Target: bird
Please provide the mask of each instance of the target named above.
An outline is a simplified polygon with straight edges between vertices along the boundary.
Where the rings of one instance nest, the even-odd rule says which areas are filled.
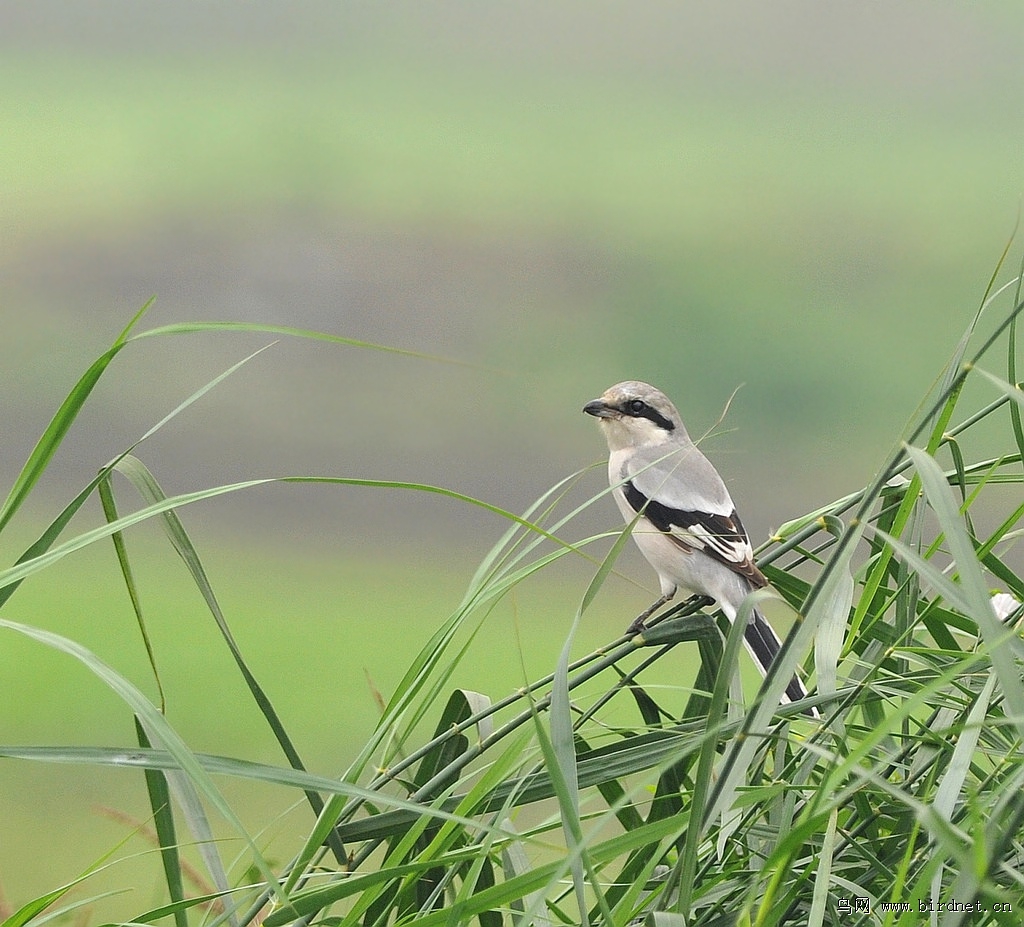
[[[713,598],[730,622],[734,622],[742,602],[752,591],[768,587],[768,580],[754,563],[752,547],[724,481],[710,461],[692,441],[675,406],[662,391],[642,381],[632,380],[616,384],[583,407],[584,412],[597,418],[609,448],[608,474],[613,496],[626,523],[636,520],[631,536],[660,579],[661,597],[635,619],[626,633],[642,632],[646,620],[680,591]],[[752,609],[744,635],[744,643],[763,677],[782,646],[778,635],[758,610]],[[796,675],[788,684],[783,701],[793,702],[805,698],[809,693]],[[818,717],[812,708],[806,713]]]

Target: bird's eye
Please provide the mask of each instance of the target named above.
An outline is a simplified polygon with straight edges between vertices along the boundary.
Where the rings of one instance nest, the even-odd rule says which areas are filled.
[[[646,403],[639,399],[635,399],[629,402],[628,407],[633,414],[638,415],[642,413],[646,408]]]

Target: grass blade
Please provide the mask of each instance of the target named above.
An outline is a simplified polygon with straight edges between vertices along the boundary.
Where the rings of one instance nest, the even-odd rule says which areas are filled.
[[[107,351],[98,358],[82,376],[60,406],[32,451],[29,458],[16,479],[4,503],[0,508],[0,533],[5,528],[40,478],[68,432],[95,386],[113,359],[127,343],[129,333],[154,302],[151,298],[136,314]]]
[[[67,505],[42,534],[22,555],[16,562],[16,567],[39,557],[49,550],[90,496],[108,477],[115,464],[182,412],[193,404],[213,388],[266,348],[261,348],[228,369],[191,395],[146,432],[124,452],[100,470],[95,478]],[[0,607],[2,607],[20,585],[21,579],[0,588]],[[131,329],[131,324],[122,335]]]
[[[571,650],[576,631],[584,613],[594,599],[630,536],[639,516],[636,517],[621,532],[587,588],[559,656],[552,687],[550,711],[550,724],[551,734],[549,742],[542,728],[538,727],[538,735],[551,771],[572,867],[574,885],[582,923],[588,924],[583,871],[587,863],[579,812],[579,786],[576,751],[569,693],[568,675]],[[595,877],[591,883],[610,922],[610,912],[600,887]]]
[[[248,665],[231,631],[198,553],[176,512],[172,509],[161,513],[161,520],[166,534],[176,552],[185,564],[196,586],[199,590],[252,696],[272,731],[290,765],[296,769],[305,771],[305,766],[272,703]],[[115,464],[115,469],[128,478],[145,503],[151,506],[159,506],[167,501],[167,497],[147,467],[133,455],[127,454]],[[316,792],[307,791],[306,798],[316,816],[322,812],[324,803]],[[339,864],[344,864],[345,850],[335,837],[329,836],[329,842]],[[143,634],[152,658],[152,653],[143,625]],[[117,521],[111,498],[110,510]],[[113,535],[116,544],[120,533]]]
[[[181,865],[177,848],[177,841],[170,793],[166,777],[159,770],[145,769],[144,774],[163,865],[168,892],[172,905],[176,905],[173,914],[177,927],[189,927],[185,908],[180,906],[185,900],[185,896]],[[135,727],[140,746],[145,749],[151,746],[142,724],[135,718]]]
[[[174,758],[176,770],[169,778],[178,799],[198,832],[196,836],[211,876],[220,891],[228,890],[228,882],[198,798],[199,791],[245,841],[255,863],[270,883],[274,884],[273,872],[253,840],[210,777],[178,734],[140,690],[83,646],[57,634],[0,618],[0,627],[20,634],[68,655],[82,663],[129,706],[145,730],[148,739],[162,746]]]
[[[1003,693],[1011,710],[1011,719],[1024,738],[1024,690],[1009,641],[1015,634],[996,618],[974,545],[967,532],[957,504],[944,474],[931,455],[918,448],[907,446],[907,452],[921,478],[924,491],[945,535],[958,570],[965,602],[969,607],[968,614],[976,620],[988,647],[989,655]]]

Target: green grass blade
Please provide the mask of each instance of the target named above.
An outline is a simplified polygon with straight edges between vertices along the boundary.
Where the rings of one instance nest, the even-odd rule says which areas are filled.
[[[205,754],[194,754],[196,762],[206,773],[302,790],[308,789],[362,799],[393,810],[353,824],[349,829],[361,839],[376,839],[405,832],[412,822],[425,817],[440,822],[449,821],[464,827],[479,827],[479,821],[454,813],[454,809],[466,800],[466,796],[455,796],[436,808],[386,793],[374,791],[335,779],[295,770],[228,757]],[[147,769],[173,771],[180,768],[173,754],[165,749],[135,749],[100,747],[0,745],[0,757],[61,764],[80,764],[125,769]],[[519,797],[519,788],[496,789],[483,810],[493,810],[501,807],[514,792],[516,805],[525,803]],[[549,785],[546,791],[529,797],[530,802],[551,797]]]
[[[713,689],[699,753],[697,771],[692,792],[690,817],[682,852],[670,878],[667,891],[678,888],[678,899],[673,910],[689,920],[694,900],[695,878],[699,845],[712,816],[719,812],[710,804],[711,784],[714,773],[722,722],[726,715],[728,698],[733,678],[736,672],[745,629],[754,605],[753,596],[748,596],[741,606],[731,626]]]
[[[62,897],[80,880],[72,883],[42,895],[28,902],[0,923],[0,927],[24,927],[31,922]]]
[[[60,406],[37,443],[14,483],[0,510],[0,533],[5,528],[40,478],[68,432],[95,386],[113,359],[126,344],[131,330],[153,303],[152,298],[135,315],[110,348],[95,361],[82,376]]]
[[[837,690],[837,669],[845,640],[855,588],[851,567],[851,561],[854,548],[850,546],[837,554],[833,568],[826,580],[820,595],[811,606],[821,613],[815,620],[817,627],[814,643],[814,659],[819,693],[825,696],[833,696]]]
[[[252,479],[178,495],[86,532],[39,555],[0,572],[0,591],[72,553],[135,525],[181,507],[232,493],[277,483],[301,484],[306,483],[406,490],[440,495],[456,501],[475,506],[512,521],[551,540],[567,552],[579,553],[578,548],[552,535],[544,529],[513,513],[463,493],[432,485],[406,481],[380,480],[334,477],[287,476],[274,478]]]
[[[921,449],[908,446],[907,451],[920,475],[925,493],[945,535],[957,567],[965,600],[969,607],[968,614],[975,619],[987,644],[990,657],[1004,696],[1011,710],[1011,720],[1024,737],[1024,689],[1008,639],[1013,635],[996,617],[992,608],[989,591],[972,541],[966,530],[960,511],[943,472],[931,456]]]
[[[932,802],[935,813],[952,822],[956,805],[968,778],[982,732],[991,698],[997,681],[995,676],[990,676],[970,711],[955,745]],[[938,866],[931,887],[931,898],[941,897],[941,885],[942,867]]]
[[[231,631],[198,553],[175,510],[168,510],[161,514],[162,525],[171,544],[186,566],[217,626],[256,704],[267,722],[290,765],[296,769],[305,770],[305,766],[272,703],[248,665]],[[127,454],[115,464],[115,469],[128,478],[145,503],[151,506],[161,505],[167,501],[167,497],[153,475],[143,463],[132,455]],[[306,792],[306,798],[316,816],[323,811],[323,801],[316,792]],[[344,864],[345,849],[332,836],[331,845],[339,864]],[[139,613],[140,621],[151,657],[152,651]],[[113,535],[116,544],[121,533]],[[112,499],[110,506],[116,521]]]
[[[987,380],[1007,397],[1013,401],[1014,407],[1019,407],[1024,406],[1024,392],[1019,385],[1005,381],[993,374],[981,368],[974,367],[974,372],[980,375]],[[1024,453],[1024,448],[1020,448],[1021,452]]]
[[[416,919],[417,927],[439,927],[453,923],[462,923],[481,912],[504,907],[534,891],[544,890],[555,884],[567,874],[567,861],[560,861],[539,865],[528,873],[475,893],[459,909],[434,912]],[[619,835],[591,846],[589,851],[593,866],[601,866],[635,849],[677,834],[681,824],[675,817],[646,824],[638,830]],[[283,920],[267,923],[267,927],[281,927]]]
[[[150,741],[162,745],[174,758],[177,771],[170,776],[172,789],[197,831],[196,836],[210,875],[221,892],[228,889],[227,877],[221,863],[198,796],[200,792],[245,841],[255,863],[273,885],[274,879],[271,869],[251,837],[210,777],[178,734],[140,690],[83,646],[57,634],[0,618],[0,627],[20,634],[72,657],[85,666],[128,705],[143,726]]]
[[[152,642],[148,630],[143,612],[140,594],[131,567],[123,532],[114,532],[111,537],[123,579],[125,584],[158,692],[161,712],[166,713],[166,700]],[[109,471],[103,470],[97,487],[104,515],[108,523],[117,521],[118,514],[111,484]]]
[[[579,812],[579,785],[567,692],[564,698],[558,695],[559,687],[557,680],[552,698],[550,719],[551,733],[550,738],[538,722],[537,734],[557,801],[568,853],[567,858],[572,876],[581,925],[585,927],[589,924],[586,896],[585,861],[586,849]],[[560,667],[565,654],[566,646],[559,661]],[[572,639],[571,632],[568,641]]]
[[[1008,331],[1007,346],[1007,380],[1018,387],[1019,383],[1017,376],[1017,318],[1013,317]],[[1020,405],[1012,405],[1010,410],[1011,426],[1019,453],[1024,457],[1024,428]],[[1021,287],[1024,282],[1024,257],[1018,271],[1015,302],[1020,302]]]
[[[76,514],[90,497],[106,474],[105,469],[85,487],[61,512],[33,544],[16,560],[15,566],[21,566],[40,557],[50,549]],[[0,587],[0,608],[2,608],[19,587],[24,578],[20,578],[8,583]]]
[[[188,924],[187,915],[188,911],[198,907],[221,901],[247,888],[254,888],[258,886],[238,886],[226,892],[215,892],[203,895],[193,896],[155,908],[133,917],[130,924],[148,924],[163,920],[168,917],[174,917],[176,925],[181,923]],[[208,925],[214,927],[224,919],[222,918]]]
[[[170,793],[166,778],[160,770],[146,769],[144,774],[164,871],[169,897],[175,908],[173,914],[177,927],[188,927],[188,920],[185,908],[180,906],[185,899],[185,895]],[[141,747],[145,749],[152,747],[143,727],[136,717],[135,724],[137,737]]]
[[[467,367],[477,367],[477,365],[436,355],[388,346],[318,331],[270,324],[221,321],[175,323],[140,332],[127,340],[136,341],[146,338],[211,333],[245,333],[268,334],[327,342],[339,345],[377,351],[430,361]]]
[[[834,808],[829,813],[828,821],[822,841],[822,845],[817,870],[814,877],[814,886],[808,922],[808,927],[821,927],[824,921],[829,894],[837,833],[838,815],[838,809]]]
[[[23,554],[17,561],[16,566],[36,558],[47,552],[93,492],[99,485],[105,481],[116,463],[122,458],[133,451],[144,441],[250,360],[267,348],[262,348],[234,365],[191,395],[146,432],[139,440],[135,442],[124,452],[100,470],[95,478],[69,503],[40,536]],[[0,608],[11,597],[20,584],[20,580],[0,589]],[[131,324],[125,331],[130,330]]]
[[[639,516],[622,530],[587,588],[559,656],[552,687],[549,719],[551,734],[549,743],[542,729],[538,728],[538,735],[552,775],[571,861],[575,889],[581,917],[585,925],[588,920],[585,899],[584,869],[588,867],[579,813],[579,786],[575,740],[568,680],[570,657],[575,634],[583,615],[596,596],[629,538]],[[593,888],[608,919],[611,915],[597,879],[592,879]]]
[[[256,479],[206,489],[173,497],[158,505],[153,505],[86,532],[39,555],[0,572],[0,590],[5,588],[49,566],[63,558],[96,542],[110,537],[114,534],[166,512],[180,507],[253,487],[265,485],[274,481],[267,479]]]

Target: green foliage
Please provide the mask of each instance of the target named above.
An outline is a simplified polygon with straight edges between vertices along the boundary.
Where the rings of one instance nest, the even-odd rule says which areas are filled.
[[[740,622],[724,639],[702,601],[683,602],[642,633],[573,660],[571,633],[552,673],[501,699],[453,684],[481,622],[499,601],[565,556],[592,562],[595,576],[581,597],[578,618],[598,597],[630,530],[618,531],[606,556],[592,553],[605,536],[571,539],[574,518],[607,491],[574,506],[569,501],[579,473],[556,485],[521,516],[439,487],[342,477],[285,479],[442,494],[455,504],[482,506],[508,520],[507,532],[484,558],[457,608],[427,642],[388,697],[370,738],[337,780],[311,774],[226,619],[211,581],[178,512],[183,506],[268,483],[251,480],[168,498],[132,446],[107,465],[0,578],[0,608],[5,608],[21,582],[83,547],[111,538],[153,676],[161,679],[128,543],[130,528],[158,518],[286,761],[280,766],[197,752],[175,729],[159,704],[83,645],[55,632],[1,618],[0,632],[22,636],[82,664],[120,698],[137,727],[138,743],[118,748],[0,745],[0,755],[36,762],[78,763],[95,770],[133,769],[146,778],[167,898],[132,921],[247,925],[520,924],[911,924],[931,905],[942,924],[1017,924],[1023,909],[1024,693],[1019,603],[997,615],[992,586],[1024,601],[1024,584],[1010,558],[1024,506],[1004,499],[1022,483],[1021,391],[1014,382],[1015,319],[1024,306],[1012,283],[984,303],[935,388],[868,486],[782,527],[759,557],[781,598],[758,607],[792,610],[792,629],[772,670],[752,698],[744,700],[738,682]],[[301,798],[309,818],[305,837],[284,863],[269,857],[233,807],[223,781],[258,781]],[[113,356],[132,343],[135,320],[72,390],[19,476],[0,515],[0,527],[17,515]],[[648,680],[651,667],[697,646],[703,667],[681,713]],[[41,924],[67,892],[61,886],[11,915],[4,925]],[[61,540],[91,494],[100,494],[107,524]],[[995,457],[975,454],[977,428],[1005,415],[1004,445]],[[788,679],[801,666],[817,684],[805,705],[778,705]],[[210,891],[194,898],[184,877],[186,842],[196,845]],[[119,515],[117,474],[125,476],[142,507]],[[1010,298],[1011,304],[978,345],[977,322]],[[218,833],[222,825],[240,839],[238,856],[226,859]],[[962,410],[967,381],[983,386],[981,408]],[[145,334],[168,335],[218,326],[175,326]],[[220,377],[185,401],[159,427],[218,383]],[[1009,358],[1006,378],[995,374],[997,350]],[[821,720],[802,713],[813,703]]]

